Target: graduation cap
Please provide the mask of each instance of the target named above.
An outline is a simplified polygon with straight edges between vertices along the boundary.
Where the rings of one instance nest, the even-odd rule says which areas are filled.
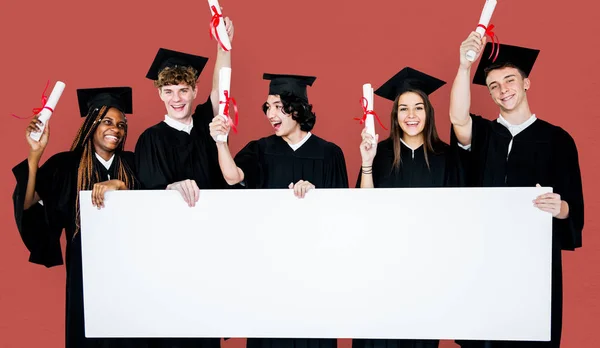
[[[374,93],[379,96],[394,101],[397,96],[408,90],[418,89],[428,95],[432,93],[444,85],[446,82],[409,67],[405,67],[376,90]]]
[[[312,76],[290,75],[264,73],[263,79],[271,81],[269,87],[269,95],[275,95],[290,94],[308,101],[307,92],[307,86],[312,86],[317,77]]]
[[[125,114],[132,114],[132,87],[105,87],[101,88],[77,89],[77,95],[81,117],[86,117],[90,109],[95,108],[100,108],[104,106],[109,107],[113,107],[118,109]]]
[[[159,73],[164,69],[168,67],[174,67],[178,66],[185,67],[193,67],[197,72],[197,79],[207,62],[208,58],[180,52],[166,49],[164,48],[160,48],[157,53],[153,62],[146,76],[146,78],[153,80],[158,80]]]
[[[487,58],[492,51],[492,43],[488,42],[481,54],[482,60],[481,58],[473,79],[473,83],[480,85],[487,86],[486,79],[485,69],[491,67],[509,63],[517,67],[528,76],[530,73],[536,60],[540,50],[508,45],[504,44],[500,44],[499,48],[499,53],[496,61],[492,62],[492,60]]]

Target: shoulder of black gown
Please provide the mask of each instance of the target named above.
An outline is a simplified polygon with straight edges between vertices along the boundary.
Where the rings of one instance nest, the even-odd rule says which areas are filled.
[[[482,117],[482,116],[471,114],[472,124],[472,131],[471,150],[476,152],[480,149],[484,149],[487,142],[491,136],[498,135],[499,126],[505,130],[507,134],[509,134],[507,130],[501,125],[497,121],[493,121]]]
[[[133,177],[133,186],[129,189],[136,189],[136,190],[141,188],[141,183],[138,178],[137,175],[135,160],[135,156],[134,152],[128,151],[121,151],[117,154],[121,160],[123,164],[129,171]]]
[[[440,164],[445,162],[448,158],[449,157],[451,152],[451,149],[450,145],[440,140],[440,141],[432,145],[433,151],[428,151],[428,158],[430,158],[430,161],[439,159],[438,161]]]
[[[440,157],[440,160],[436,162],[430,161],[432,164],[431,171],[440,170],[444,172],[443,182],[443,186],[448,187],[461,187],[466,186],[466,179],[465,166],[468,159],[469,152],[457,146],[452,146],[442,141],[441,141],[434,145],[434,154],[431,156]]]
[[[390,136],[377,144],[377,154],[381,154],[380,153],[388,155],[391,153],[393,154],[393,149],[394,143],[393,145],[393,140]]]
[[[136,175],[143,189],[165,189],[167,185],[171,183],[167,174],[164,168],[165,159],[164,141],[166,137],[166,133],[170,131],[170,127],[161,121],[157,124],[145,130],[139,137],[135,147],[134,166]]]
[[[331,151],[332,145],[335,146],[335,145],[319,137],[314,134],[311,134],[310,138],[299,148],[294,151],[290,149],[292,148],[280,137],[276,137],[279,139],[273,139],[274,143],[278,144],[279,148],[290,154],[297,158],[312,159],[324,159],[326,155],[327,151]]]
[[[521,133],[519,134],[527,134],[526,131],[531,129],[534,132],[527,132],[532,134],[534,138],[531,140],[537,141],[541,140],[545,141],[560,142],[574,142],[572,138],[565,130],[558,126],[552,124],[544,120],[537,118],[534,122]]]
[[[313,151],[319,155],[321,150],[324,163],[325,176],[324,181],[324,188],[349,188],[347,171],[345,159],[342,149],[339,146],[332,142],[327,141],[313,134],[311,136],[307,141],[298,151],[305,147],[306,145],[310,145],[305,150]],[[310,153],[307,151],[303,153]]]
[[[433,145],[433,147],[435,155],[445,155],[450,149],[450,145],[440,140],[440,141]]]
[[[38,171],[36,175],[36,191],[41,198],[48,202],[44,205],[37,203],[28,209],[24,210],[24,198],[26,191],[29,174],[28,160],[25,160],[13,168],[13,173],[17,181],[13,196],[14,214],[17,227],[23,242],[30,253],[29,261],[49,267],[63,265],[60,237],[63,227],[49,220],[48,206],[52,206],[53,187],[61,186],[61,179],[68,177],[69,171],[75,171],[78,165],[80,157],[76,152],[63,152],[54,155],[47,160]]]
[[[309,138],[305,144],[295,151],[291,148],[287,142],[281,137],[273,134],[256,140],[256,144],[263,154],[267,154],[286,155],[303,158],[306,155],[311,156],[310,153],[320,153],[320,143],[317,139],[317,144],[315,147],[315,139],[312,139],[314,135]],[[322,158],[322,154],[318,154],[319,158]]]
[[[128,151],[120,151],[118,154],[124,162],[131,166],[132,169],[135,168],[135,156],[134,152]]]
[[[68,151],[55,154],[51,157],[40,167],[36,176],[36,190],[42,200],[48,200],[60,187],[59,183],[65,180],[68,175],[76,172],[81,159],[81,152]]]
[[[194,121],[194,127],[200,127],[204,131],[208,132],[208,126],[214,117],[213,107],[210,95],[210,93],[207,99],[204,103],[196,105],[194,113],[192,117]]]
[[[502,129],[496,126],[504,127],[493,121],[482,117],[482,116],[471,113],[470,115],[472,122],[472,133],[470,149],[466,150],[459,146],[458,140],[452,126],[450,127],[451,133],[450,139],[451,155],[450,159],[454,161],[456,171],[453,174],[454,178],[447,178],[447,184],[455,184],[459,186],[480,186],[482,182],[482,168],[488,156],[488,144],[492,136],[505,136]],[[503,130],[510,136],[507,130]]]
[[[445,161],[445,169],[444,186],[449,187],[463,187],[468,186],[467,177],[468,179],[468,168],[470,168],[471,154],[469,150],[466,150],[458,146],[458,142],[454,133],[455,132],[451,132],[451,144],[446,146],[444,151]]]
[[[234,160],[236,166],[240,168],[244,174],[244,188],[258,188],[262,170],[260,162],[261,153],[269,142],[268,138],[263,138],[261,139],[251,141],[247,144],[235,155]]]
[[[582,182],[577,147],[575,141],[569,133],[560,127],[552,125],[542,120],[541,125],[550,125],[552,130],[552,146],[553,156],[554,184],[553,191],[561,196],[561,200],[564,200],[569,206],[569,214],[568,218],[562,220],[554,218],[553,221],[554,233],[558,232],[560,239],[562,250],[573,250],[582,246],[582,233],[584,225],[584,203]]]
[[[499,135],[510,136],[510,133],[501,125],[497,121],[493,121],[482,117],[482,116],[474,114],[470,114],[472,124],[471,151],[479,152],[480,149],[485,148],[485,145],[492,133]],[[451,146],[458,146],[457,139],[453,127],[451,127]]]

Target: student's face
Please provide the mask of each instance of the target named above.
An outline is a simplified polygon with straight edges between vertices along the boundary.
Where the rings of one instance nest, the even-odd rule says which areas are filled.
[[[489,72],[486,81],[490,94],[494,102],[504,111],[511,111],[517,108],[522,103],[525,98],[525,90],[530,88],[530,82],[528,78],[524,79],[516,68],[508,67],[500,69],[496,69]]]
[[[265,104],[265,114],[270,123],[274,130],[277,136],[286,136],[296,130],[299,125],[292,117],[290,114],[285,114],[283,110],[283,105],[279,96],[275,95],[269,95]]]
[[[100,121],[98,126],[94,134],[94,143],[96,147],[99,147],[105,151],[110,152],[114,152],[121,143],[126,133],[126,120],[122,112],[115,108],[110,108],[104,117]]]
[[[168,116],[176,120],[181,120],[189,117],[192,113],[192,104],[197,94],[197,89],[182,83],[178,85],[168,85],[159,88],[159,94],[161,99],[165,104]]]
[[[398,104],[398,122],[404,134],[411,136],[416,136],[423,132],[426,121],[426,113],[423,99],[418,94],[411,92],[406,92],[399,97]]]

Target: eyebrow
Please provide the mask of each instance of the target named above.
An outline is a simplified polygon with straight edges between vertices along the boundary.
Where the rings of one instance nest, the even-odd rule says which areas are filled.
[[[415,106],[418,105],[424,105],[424,103],[422,102],[418,102],[420,103],[416,103]],[[399,106],[409,106],[406,104],[399,104]]]
[[[504,80],[512,77],[516,77],[516,75],[515,74],[512,74],[508,75],[502,78]],[[493,81],[487,86],[489,87],[493,85],[494,83],[498,83],[497,81]]]
[[[125,123],[126,125],[126,118],[123,120],[117,122],[113,117],[107,115],[105,116],[104,116],[102,120],[108,119],[115,123],[115,122],[118,123]]]

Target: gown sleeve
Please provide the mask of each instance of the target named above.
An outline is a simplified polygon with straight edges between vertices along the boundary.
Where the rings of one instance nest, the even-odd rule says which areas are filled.
[[[16,186],[13,194],[14,214],[17,227],[23,242],[30,253],[29,262],[51,267],[63,264],[62,251],[60,243],[60,237],[64,228],[57,217],[56,205],[53,201],[53,192],[60,192],[61,179],[65,177],[65,170],[69,167],[65,165],[66,156],[59,154],[50,158],[38,171],[36,178],[36,191],[42,200],[28,209],[24,210],[24,201],[29,175],[29,167],[26,159],[12,169],[13,173],[16,179]]]
[[[565,131],[561,129],[557,132],[555,141],[553,141],[554,151],[553,162],[554,168],[554,192],[559,194],[562,200],[566,201],[569,206],[569,215],[567,219],[553,219],[553,229],[554,233],[558,233],[561,244],[561,249],[566,250],[573,250],[582,246],[582,232],[584,224],[584,204],[582,184],[577,148],[575,143],[571,136]]]

